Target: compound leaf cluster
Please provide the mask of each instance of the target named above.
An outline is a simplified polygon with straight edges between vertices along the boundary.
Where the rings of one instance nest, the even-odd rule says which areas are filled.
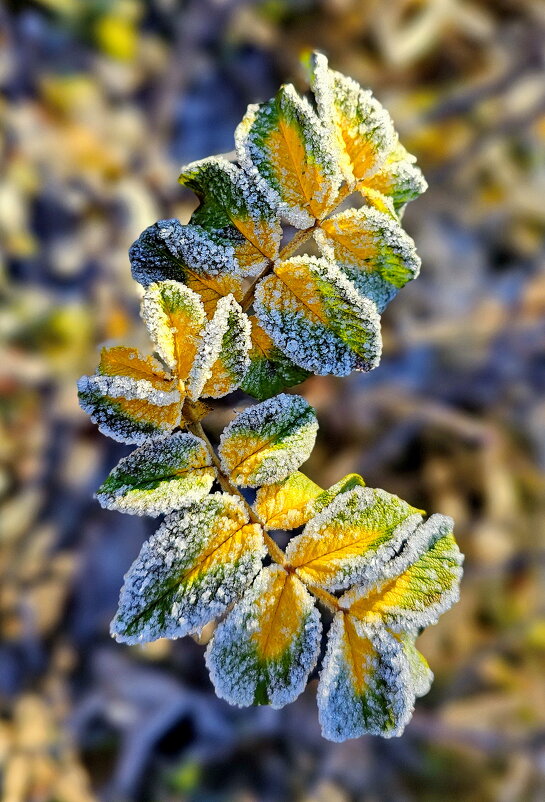
[[[137,515],[165,516],[127,573],[111,631],[116,640],[132,644],[199,633],[206,624],[219,618],[206,652],[206,662],[217,694],[232,704],[285,706],[300,694],[321,657],[317,702],[324,737],[337,741],[366,734],[400,735],[411,714],[416,697],[428,691],[433,675],[414,642],[422,628],[433,623],[456,600],[463,559],[452,535],[452,519],[436,514],[424,521],[424,513],[383,490],[367,488],[361,476],[352,473],[325,490],[299,470],[312,452],[318,428],[315,412],[302,396],[281,392],[313,373],[343,375],[377,366],[381,354],[380,314],[399,289],[418,274],[420,263],[412,241],[400,226],[404,205],[426,189],[424,178],[398,140],[389,115],[367,90],[329,68],[324,56],[314,55],[309,62],[312,96],[300,97],[291,85],[283,86],[271,101],[250,107],[235,133],[237,164],[214,156],[184,167],[179,181],[196,193],[199,204],[188,225],[165,219],[147,228],[129,250],[133,276],[144,287],[141,314],[153,344],[153,355],[123,346],[104,347],[96,374],[79,379],[80,403],[105,435],[139,446],[115,467],[96,492],[101,506]],[[223,431],[216,452],[199,423],[210,410],[209,402],[240,388],[260,401],[238,413]],[[304,243],[312,236],[321,255],[304,253]],[[283,247],[291,228],[298,230]]]

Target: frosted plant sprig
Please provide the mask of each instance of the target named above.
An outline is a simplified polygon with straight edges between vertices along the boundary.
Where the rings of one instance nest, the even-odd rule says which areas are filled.
[[[224,431],[217,454],[199,424],[189,424],[193,434],[205,444],[223,494],[211,494],[170,515],[146,544],[126,576],[111,633],[121,642],[140,643],[163,637],[175,638],[198,633],[207,622],[228,613],[218,625],[207,648],[206,661],[217,694],[234,705],[268,704],[281,708],[301,694],[319,657],[324,608],[333,616],[320,676],[318,699],[323,735],[335,741],[366,734],[400,735],[411,714],[415,698],[428,690],[432,673],[413,643],[419,630],[435,621],[457,598],[462,558],[452,535],[452,520],[437,514],[424,521],[422,512],[384,491],[367,488],[360,476],[350,475],[325,491],[296,469],[311,451],[317,429],[313,409],[299,396],[282,395],[241,412]],[[273,535],[276,530],[290,531],[304,526],[283,551]],[[251,507],[239,489],[251,485],[260,487]],[[261,564],[267,552],[272,564]]]
[[[129,250],[133,274],[145,289],[140,311],[154,346],[153,356],[122,346],[103,348],[97,373],[79,380],[80,403],[105,435],[139,446],[113,469],[95,494],[103,508],[164,518],[127,573],[110,631],[118,641],[133,644],[200,633],[207,623],[216,622],[205,658],[217,694],[234,705],[269,704],[279,709],[299,696],[318,662],[322,661],[317,698],[323,737],[338,741],[366,734],[400,735],[410,718],[416,697],[428,691],[433,674],[414,643],[421,629],[433,623],[457,598],[463,558],[452,536],[452,519],[436,514],[424,521],[423,512],[385,491],[366,487],[361,475],[350,474],[325,490],[299,470],[312,453],[318,429],[316,413],[303,397],[282,392],[313,373],[341,375],[373,369],[381,359],[380,314],[401,287],[418,275],[420,264],[413,242],[400,226],[404,205],[425,189],[424,178],[398,140],[388,114],[368,91],[328,67],[326,58],[316,53],[308,63],[313,97],[301,98],[292,86],[283,86],[272,100],[249,108],[235,135],[238,164],[215,156],[184,167],[179,180],[196,193],[200,203],[188,225],[167,219],[147,228]],[[211,402],[239,388],[260,401],[241,410],[224,429],[216,449],[201,426]],[[312,237],[320,250],[319,258],[302,251]],[[321,655],[321,632],[326,630],[326,648]],[[285,222],[299,230],[290,238]]]
[[[381,352],[380,313],[407,282],[417,276],[421,265],[412,241],[400,226],[404,205],[425,190],[426,184],[411,155],[401,147],[388,113],[368,91],[328,67],[326,57],[315,53],[309,64],[312,95],[300,98],[292,85],[283,86],[272,100],[250,107],[235,133],[237,165],[215,155],[183,167],[179,181],[196,193],[200,203],[187,226],[175,220],[162,220],[146,230],[130,249],[133,276],[145,286],[159,279],[177,279],[201,294],[207,315],[212,315],[219,299],[229,292],[252,318],[250,366],[241,386],[249,394],[261,400],[304,380],[309,373],[346,375],[353,370],[371,371],[378,364]],[[313,237],[323,256],[319,260],[303,252],[305,243]],[[359,208],[339,209],[349,199]],[[286,223],[299,229],[291,238]]]

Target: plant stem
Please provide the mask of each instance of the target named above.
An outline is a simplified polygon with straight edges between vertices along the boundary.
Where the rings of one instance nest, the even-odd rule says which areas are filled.
[[[339,612],[340,608],[337,597],[321,588],[310,585],[306,585],[308,591],[311,593],[329,609],[333,613]]]
[[[252,523],[260,525],[263,531],[263,538],[272,559],[280,565],[285,566],[286,562],[285,554],[265,530],[264,524],[260,517],[255,513],[251,506],[244,497],[240,491],[229,479],[224,473],[219,459],[213,446],[200,423],[189,424],[187,428],[204,442],[208,450],[213,464],[216,469],[218,481],[224,491],[241,499]]]
[[[261,527],[264,541],[272,560],[290,572],[290,567],[286,559],[285,554],[266,531],[264,523],[252,508],[239,490],[224,473],[219,459],[213,446],[200,423],[190,423],[186,428],[204,442],[210,455],[213,464],[216,469],[218,481],[223,490],[229,494],[237,496],[242,501],[251,521]],[[334,614],[340,610],[337,597],[322,589],[311,585],[306,585],[307,589]]]
[[[252,283],[252,284],[245,294],[241,302],[241,308],[245,311],[250,307],[254,299],[254,291],[258,282],[272,271],[277,262],[284,260],[294,253],[300,246],[310,238],[313,232],[319,224],[318,220],[311,227],[297,232],[294,236],[280,251],[276,260],[269,260],[266,266],[263,270]]]

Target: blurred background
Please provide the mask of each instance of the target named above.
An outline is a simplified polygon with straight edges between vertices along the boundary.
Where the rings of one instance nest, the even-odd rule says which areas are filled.
[[[210,802],[449,802],[542,802],[545,798],[545,244],[545,3],[538,0],[148,0],[45,0],[26,2],[0,2],[0,114],[3,136],[0,200],[1,391],[0,478],[0,770],[4,802],[172,802],[177,799]],[[195,200],[176,183],[181,163],[233,149],[233,132],[248,103],[269,98],[282,81],[293,80],[304,90],[299,54],[311,46],[325,51],[332,65],[371,88],[391,112],[406,148],[416,154],[431,187],[408,208],[404,221],[423,258],[422,276],[398,296],[384,315],[385,358],[374,373],[342,379],[313,377],[301,389],[320,414],[320,436],[307,473],[325,486],[351,471],[422,508],[453,515],[466,563],[461,602],[418,641],[437,677],[401,739],[364,738],[342,744],[324,742],[318,731],[314,680],[296,703],[281,711],[231,708],[214,696],[203,663],[203,647],[190,639],[129,648],[114,644],[107,635],[123,576],[155,522],[101,510],[91,495],[119,458],[130,450],[101,436],[76,404],[75,379],[94,370],[100,342],[143,343],[138,313],[139,288],[131,279],[126,249],[145,227],[163,217],[189,218]],[[243,397],[230,397],[206,421],[217,435]]]

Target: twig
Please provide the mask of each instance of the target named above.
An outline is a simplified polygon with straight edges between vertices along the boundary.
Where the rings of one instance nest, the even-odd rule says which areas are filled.
[[[289,573],[293,572],[283,551],[266,531],[266,525],[256,513],[240,491],[230,480],[224,472],[220,461],[213,446],[200,423],[193,423],[188,425],[187,429],[204,442],[210,455],[213,464],[216,469],[218,481],[224,491],[239,498],[242,502],[251,521],[261,527],[264,541],[270,556],[273,561],[281,566]],[[336,597],[323,589],[310,585],[306,585],[308,590],[333,613],[338,612],[340,608]]]

